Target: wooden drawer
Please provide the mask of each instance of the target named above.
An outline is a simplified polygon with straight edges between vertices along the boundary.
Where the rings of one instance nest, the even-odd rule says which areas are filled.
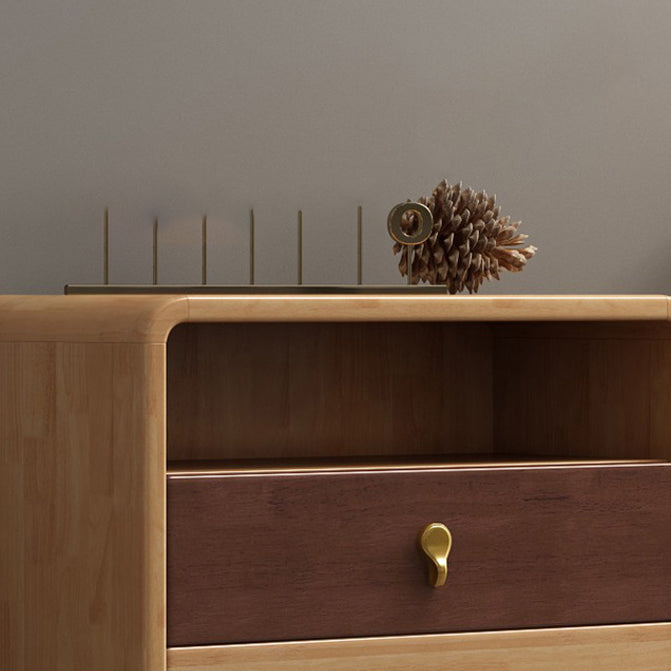
[[[412,469],[332,472],[199,475],[177,475],[168,477],[168,642],[170,646],[585,625],[671,620],[671,464]],[[454,537],[445,587],[429,587],[427,564],[416,543],[420,530],[430,521],[447,524]]]

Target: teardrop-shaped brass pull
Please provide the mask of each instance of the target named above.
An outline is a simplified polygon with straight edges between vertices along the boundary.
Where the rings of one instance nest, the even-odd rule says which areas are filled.
[[[429,560],[429,583],[434,587],[439,587],[444,585],[446,581],[448,570],[447,560],[452,546],[452,535],[448,528],[442,523],[431,523],[424,527],[419,536],[419,544],[422,551]]]

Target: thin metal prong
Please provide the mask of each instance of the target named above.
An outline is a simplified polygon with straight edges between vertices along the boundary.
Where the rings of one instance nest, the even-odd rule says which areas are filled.
[[[362,207],[360,204],[357,209],[357,284],[362,285],[362,232],[363,224]]]
[[[298,238],[297,242],[298,246],[297,253],[297,284],[302,286],[303,246],[303,215],[302,210],[298,210],[297,218]]]
[[[153,227],[153,237],[152,270],[152,280],[154,285],[158,285],[158,218],[155,217]]]
[[[254,247],[255,239],[255,221],[254,212],[253,208],[250,209],[249,218],[250,231],[249,250],[250,255],[249,260],[249,284],[253,286],[255,282],[254,273],[254,261],[255,251]]]
[[[412,271],[413,251],[413,247],[410,245],[406,245],[407,252],[408,268],[407,276],[408,278],[408,285],[411,286],[412,284]]]
[[[202,284],[205,285],[207,284],[207,216],[203,214],[202,221],[201,241],[202,245],[202,260],[201,264],[202,270]]]
[[[106,207],[104,211],[103,250],[103,282],[105,285],[109,285],[109,209]]]

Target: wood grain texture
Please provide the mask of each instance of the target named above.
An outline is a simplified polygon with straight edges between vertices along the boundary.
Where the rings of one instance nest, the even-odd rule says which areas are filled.
[[[577,295],[473,296],[354,296],[350,295],[322,296],[189,296],[189,321],[336,321],[514,321],[637,320],[665,321],[670,317],[667,296]]]
[[[492,348],[489,328],[485,325],[421,324],[319,323],[307,324],[184,324],[173,330],[168,343],[168,451],[170,460],[401,454],[492,451]]]
[[[659,296],[381,297],[377,296],[249,297],[188,297],[176,296],[1,296],[0,301],[0,552],[0,668],[4,671],[128,671],[163,670],[165,662],[164,381],[164,344],[172,328],[184,322],[339,322],[376,322],[385,329],[388,322],[491,322],[481,328],[496,332],[495,369],[482,377],[486,389],[496,388],[496,418],[478,427],[472,396],[467,396],[467,422],[449,427],[468,439],[469,435],[491,436],[494,424],[497,451],[585,456],[650,456],[670,459],[669,418],[671,414],[671,351],[668,347],[669,298]],[[233,646],[228,659],[271,664],[273,650],[309,650],[307,658],[350,669],[344,642],[328,643],[318,654],[312,643],[276,646]],[[646,670],[668,650],[668,634],[661,645],[624,643],[613,633],[613,660],[630,660],[621,668]],[[477,345],[466,343],[447,366],[450,383],[466,373],[484,338]],[[527,367],[538,365],[559,381],[558,391],[527,375]],[[601,642],[589,654],[581,643],[590,671],[609,656]],[[491,371],[492,347],[485,345],[473,371]],[[372,659],[381,669],[403,661],[388,654]],[[504,324],[509,321],[552,321],[542,338],[537,324]],[[573,427],[560,426],[555,418],[565,411],[580,424]],[[554,343],[568,339],[575,341],[575,350],[564,343],[561,355],[553,358]],[[497,349],[508,336],[522,340],[508,343],[503,367]],[[546,339],[526,359],[527,338]],[[336,369],[327,354],[318,354],[319,368]],[[590,403],[587,415],[575,404],[574,394]],[[291,412],[303,433],[309,421]],[[549,423],[548,442],[542,442],[543,418]],[[586,362],[588,373],[570,361],[574,357]],[[633,648],[647,651],[644,659],[631,657]],[[509,329],[536,328],[532,337]],[[438,422],[428,423],[428,435],[437,434]],[[564,369],[576,370],[578,377],[571,383]],[[265,456],[275,456],[265,443],[258,448]],[[355,430],[360,436],[373,430],[364,424]],[[555,661],[573,653],[569,643]],[[616,345],[621,340],[637,341],[631,347]],[[440,652],[426,661],[440,665]],[[415,335],[431,324],[416,324]],[[607,348],[599,346],[602,339],[613,341]],[[361,649],[348,648],[360,660]],[[411,421],[423,418],[419,408]],[[200,419],[213,415],[207,407]],[[422,377],[413,373],[411,385]]]
[[[293,296],[189,296],[175,295],[0,296],[0,341],[141,342],[164,342],[173,326],[183,322],[200,322],[389,321],[535,321],[616,320],[666,321],[669,317],[668,297],[664,296],[441,296],[353,296],[349,295]]]
[[[168,671],[373,671],[540,671],[668,671],[671,667],[671,623],[568,628],[359,639],[177,648],[168,648]]]
[[[168,643],[172,646],[543,627],[663,621],[671,619],[671,463],[639,465],[471,469],[214,476],[168,476]],[[454,535],[447,586],[438,590],[428,586],[426,566],[416,546],[418,532],[429,522],[445,522]]]
[[[671,329],[653,326],[650,333],[638,326],[633,333],[630,326],[623,327],[622,338],[615,327],[596,324],[592,326],[582,323],[572,332],[568,325],[508,326],[497,328],[494,340],[494,386],[495,390],[494,419],[495,452],[509,453],[513,448],[523,453],[596,458],[671,458]]]
[[[0,343],[0,547],[0,670],[9,671],[159,671],[165,667],[165,520],[164,345],[53,343]]]
[[[188,299],[180,296],[0,296],[0,342],[111,342],[164,343],[172,326],[188,319]]]

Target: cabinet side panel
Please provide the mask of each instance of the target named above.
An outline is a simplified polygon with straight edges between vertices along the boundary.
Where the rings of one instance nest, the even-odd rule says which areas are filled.
[[[7,375],[0,394],[2,465],[0,496],[2,510],[13,509],[13,518],[0,529],[3,548],[9,548],[2,560],[3,627],[11,633],[9,647],[0,646],[3,671],[159,671],[165,667],[164,598],[164,345],[120,344],[27,343],[2,345],[0,363]]]
[[[20,345],[0,343],[0,545],[3,549],[0,553],[0,669],[26,669],[24,653],[25,647],[25,605],[23,588],[25,575],[24,540],[24,508],[23,504],[24,474],[24,446],[32,440],[31,435],[45,432],[41,425],[49,423],[47,378],[50,365],[50,354],[48,345],[32,345],[32,360],[35,367],[33,392],[29,394],[22,383],[22,349]],[[32,428],[20,440],[21,426],[23,422]]]

